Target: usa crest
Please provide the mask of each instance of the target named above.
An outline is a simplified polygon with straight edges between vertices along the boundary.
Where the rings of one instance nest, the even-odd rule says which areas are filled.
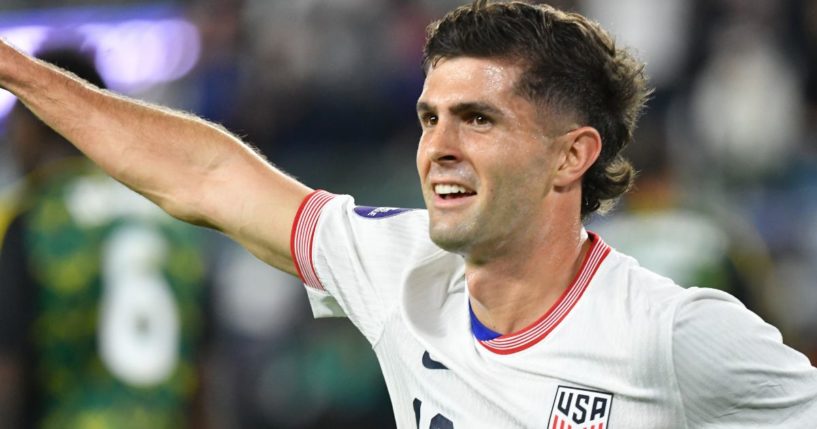
[[[354,209],[355,213],[362,217],[367,218],[383,218],[392,216],[411,210],[411,209],[402,208],[384,207],[356,206]]]
[[[607,429],[612,405],[613,393],[563,386],[558,386],[547,427],[549,429]]]

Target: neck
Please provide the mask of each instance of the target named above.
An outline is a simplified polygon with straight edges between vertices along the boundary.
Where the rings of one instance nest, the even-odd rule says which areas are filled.
[[[477,261],[468,257],[466,262],[466,277],[472,308],[478,319],[490,329],[503,334],[515,332],[531,324],[544,314],[559,298],[575,277],[590,246],[589,241],[577,216],[575,220],[549,225],[537,234],[526,235],[522,241],[512,247],[517,251],[510,251],[496,257]]]

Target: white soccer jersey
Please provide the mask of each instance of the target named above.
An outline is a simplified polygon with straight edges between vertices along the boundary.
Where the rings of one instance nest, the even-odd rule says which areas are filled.
[[[617,252],[591,233],[592,244],[578,275],[556,304],[536,322],[521,331],[486,341],[477,340],[472,330],[463,257],[439,249],[429,240],[427,212],[420,210],[356,207],[352,198],[319,191],[306,198],[293,227],[292,252],[316,317],[346,316],[357,326],[376,351],[391,398],[399,429],[487,428],[611,429],[656,428],[817,428],[817,372],[805,356],[783,345],[779,332],[746,309],[738,300],[717,290],[679,287],[671,281],[639,267],[633,259]]]

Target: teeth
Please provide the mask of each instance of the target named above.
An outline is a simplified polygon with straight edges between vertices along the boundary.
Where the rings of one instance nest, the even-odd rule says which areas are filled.
[[[437,194],[442,195],[460,193],[464,194],[469,192],[463,187],[458,185],[450,184],[452,185],[446,184],[438,184],[434,186],[434,190]]]

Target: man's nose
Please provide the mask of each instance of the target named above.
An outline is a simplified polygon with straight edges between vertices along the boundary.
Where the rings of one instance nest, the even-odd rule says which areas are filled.
[[[455,125],[447,121],[441,120],[427,136],[425,148],[428,158],[433,162],[442,164],[445,163],[451,163],[459,161],[462,157],[461,150],[461,144],[458,132]]]

